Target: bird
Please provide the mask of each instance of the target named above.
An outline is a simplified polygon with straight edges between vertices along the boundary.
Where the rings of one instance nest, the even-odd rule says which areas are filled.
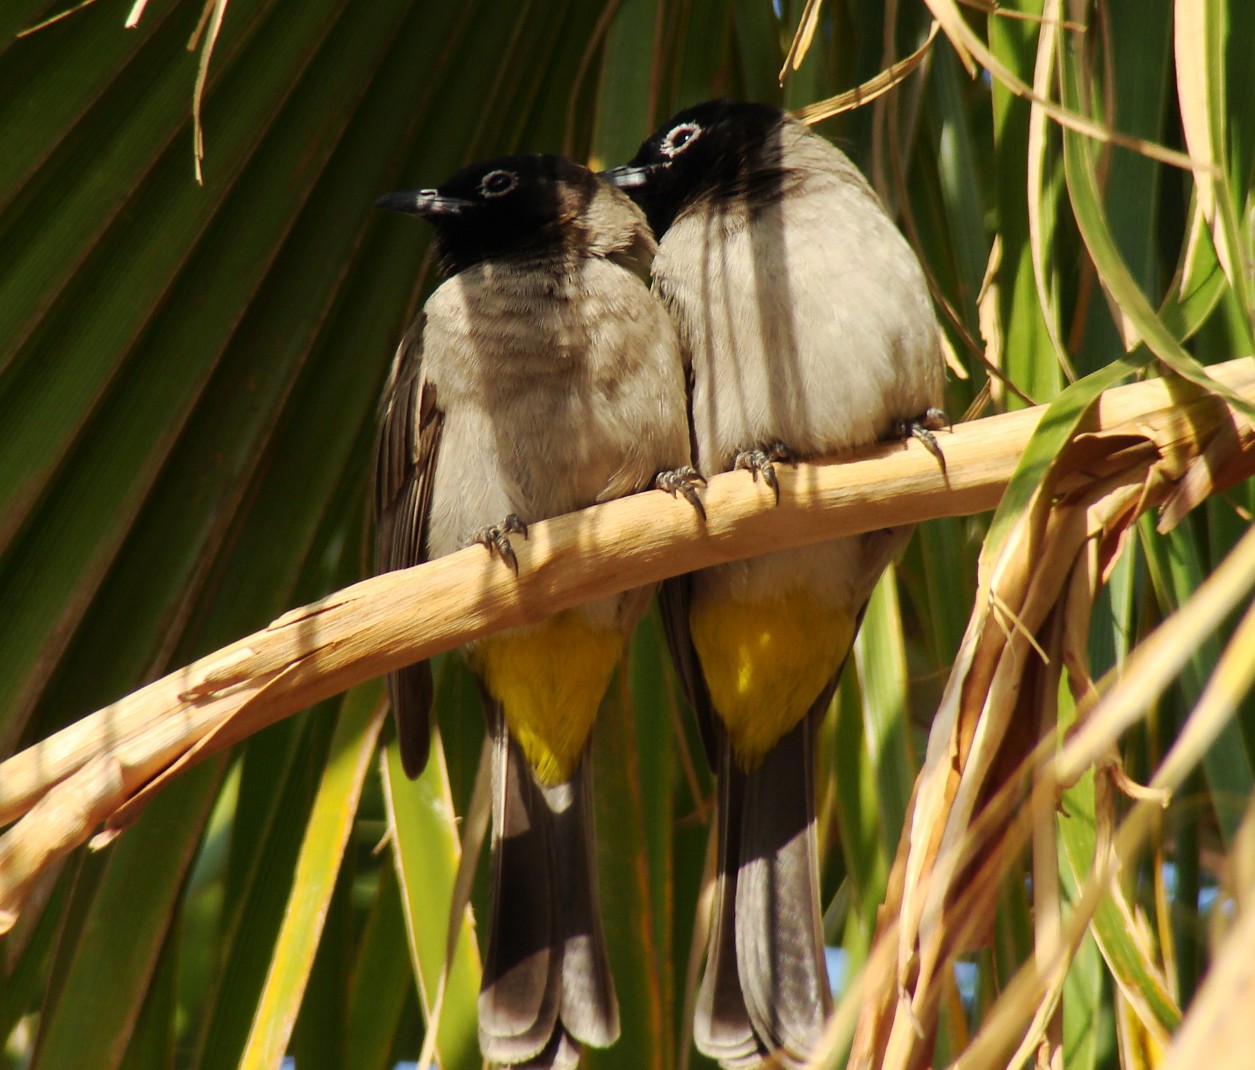
[[[639,207],[584,166],[559,156],[530,154],[501,157],[466,166],[437,188],[397,192],[378,198],[380,207],[420,216],[430,223],[445,282],[434,290],[399,345],[385,388],[375,454],[376,572],[393,571],[479,544],[518,575],[513,538],[524,537],[532,523],[656,486],[681,494],[700,510],[697,475],[690,466],[685,377],[676,330],[646,283],[656,244]],[[608,1047],[620,1034],[618,1006],[600,919],[591,814],[588,742],[594,719],[626,640],[652,597],[651,588],[601,598],[467,644],[461,651],[478,680],[491,740],[493,776],[491,907],[478,1008],[480,1045],[485,1058],[500,1065],[575,1067],[584,1045]],[[433,691],[430,666],[420,662],[388,676],[406,775],[417,776],[427,762]]]
[[[944,368],[938,329],[921,264],[859,170],[840,150],[776,106],[716,99],[681,110],[645,140],[629,163],[602,174],[641,205],[658,239],[651,284],[677,325],[689,372],[693,466],[703,478],[743,468],[780,495],[775,466],[910,434],[940,454],[934,433],[943,427]],[[878,576],[903,550],[911,530],[903,526],[702,569],[664,584],[660,596],[664,625],[678,677],[695,710],[717,775],[717,869],[705,966],[696,1001],[693,1038],[698,1049],[727,1068],[758,1066],[769,1054],[782,1066],[802,1065],[819,1050],[832,1002],[822,939],[815,823],[815,757],[817,733]]]

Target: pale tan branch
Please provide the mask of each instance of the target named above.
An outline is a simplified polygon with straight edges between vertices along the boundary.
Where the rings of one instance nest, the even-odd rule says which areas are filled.
[[[593,597],[641,586],[706,565],[894,525],[979,512],[995,507],[1044,409],[1036,408],[976,421],[939,434],[947,470],[917,442],[881,444],[835,461],[778,468],[782,494],[777,506],[767,488],[742,471],[713,478],[703,495],[708,521],[702,524],[689,504],[654,491],[534,525],[527,541],[515,536],[519,577],[478,546],[416,568],[363,581],[282,616],[265,628],[145,687],[0,764],[0,825],[27,816],[0,838],[0,933],[8,926],[34,878],[58,857],[87,839],[102,821],[121,825],[148,796],[144,786],[346,688],[502,628],[532,622]],[[1156,379],[1106,392],[1084,430],[1135,434],[1175,407],[1168,384]],[[1245,359],[1210,369],[1216,378],[1247,398],[1255,398],[1255,361]]]

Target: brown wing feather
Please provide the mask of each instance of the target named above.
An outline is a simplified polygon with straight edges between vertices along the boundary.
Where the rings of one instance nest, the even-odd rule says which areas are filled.
[[[422,341],[424,318],[421,314],[402,340],[393,363],[384,397],[375,457],[374,504],[376,522],[375,571],[380,573],[415,565],[427,560],[426,529],[435,466],[443,422],[434,387],[423,378]],[[388,675],[387,688],[396,719],[403,766],[408,776],[416,777],[426,765],[430,742],[430,716],[433,689],[429,663],[420,662]]]
[[[661,620],[670,655],[682,690],[694,710],[705,752],[712,769],[717,767],[718,743],[715,714],[701,667],[690,633],[689,613],[691,574],[686,574],[663,582],[659,589],[658,600]]]
[[[717,768],[719,745],[716,718],[700,664],[690,633],[689,612],[691,593],[691,573],[666,580],[659,588],[658,603],[668,649],[682,689],[695,713],[704,749],[712,770]],[[694,386],[694,376],[691,358],[687,351],[683,355],[691,462],[701,470],[693,418],[692,398]]]

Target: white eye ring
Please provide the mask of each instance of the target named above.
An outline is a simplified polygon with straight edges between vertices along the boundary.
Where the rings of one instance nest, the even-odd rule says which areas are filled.
[[[503,196],[514,190],[518,184],[518,177],[516,173],[501,168],[490,172],[482,178],[479,188],[480,194],[486,198],[494,198]]]
[[[677,125],[668,132],[660,146],[661,153],[669,158],[672,158],[689,147],[700,136],[702,129],[698,123],[692,122],[686,122]]]

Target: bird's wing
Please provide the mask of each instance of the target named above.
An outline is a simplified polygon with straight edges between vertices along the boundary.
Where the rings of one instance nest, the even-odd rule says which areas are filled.
[[[705,753],[712,769],[716,768],[718,748],[716,717],[696,650],[691,635],[689,619],[689,609],[691,594],[691,575],[687,574],[664,581],[660,587],[658,598],[661,620],[672,661],[682,689],[694,710]]]
[[[376,521],[375,568],[380,573],[419,564],[427,559],[426,530],[436,461],[443,422],[434,387],[423,375],[422,340],[425,318],[421,313],[398,347],[384,396],[376,449],[373,498]],[[430,742],[430,713],[432,702],[432,679],[429,663],[420,662],[388,675],[388,691],[397,722],[403,765],[408,776],[416,777],[426,765]]]

